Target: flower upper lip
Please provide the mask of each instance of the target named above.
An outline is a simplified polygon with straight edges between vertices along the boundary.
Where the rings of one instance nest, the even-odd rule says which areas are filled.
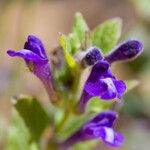
[[[42,58],[47,59],[46,52],[45,54],[45,49],[43,44],[37,37],[33,35],[29,35],[27,41],[24,46],[24,49],[26,49],[30,50],[34,52]]]
[[[24,58],[26,62],[30,61],[30,60],[37,63],[47,63],[48,61],[48,59],[46,55],[44,46],[42,42],[35,36],[33,35],[29,35],[27,41],[24,46],[24,49],[20,50],[21,51],[16,52],[12,50],[8,50],[7,52],[10,56],[15,57],[13,56],[18,56]]]
[[[92,127],[93,126],[94,127],[98,127],[103,126],[112,127],[114,123],[115,120],[117,119],[118,115],[117,113],[113,111],[110,111],[106,112],[108,111],[104,111],[102,112],[90,121],[91,122],[93,122],[89,124],[89,122],[86,124],[88,124]]]

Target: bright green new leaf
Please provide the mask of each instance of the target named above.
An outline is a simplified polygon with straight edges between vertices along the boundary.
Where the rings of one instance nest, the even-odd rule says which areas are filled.
[[[69,35],[71,44],[71,50],[73,54],[78,50],[81,48],[81,44],[86,44],[83,42],[87,42],[85,41],[89,39],[86,38],[88,38],[87,33],[89,30],[88,26],[87,26],[86,22],[83,17],[81,13],[80,14],[79,12],[75,14],[73,26],[72,33]]]
[[[137,80],[127,80],[126,82],[125,80],[126,86],[126,92],[125,90],[126,93],[133,89],[134,88],[139,85],[139,81]]]
[[[76,64],[74,59],[70,53],[71,50],[69,38],[66,36],[62,34],[60,34],[60,43],[63,49],[65,58],[70,68],[71,66],[71,68],[75,67]]]
[[[121,32],[122,22],[120,18],[113,18],[115,19],[110,19],[100,25],[94,29],[92,33],[91,32],[92,42],[93,46],[96,46],[101,49],[104,54],[105,54],[111,50],[117,43],[119,38],[120,38]]]
[[[98,113],[104,110],[109,109],[111,105],[115,102],[115,100],[109,101],[102,100],[98,97],[95,97],[93,98],[88,102],[87,111],[91,111],[97,113]]]
[[[24,121],[29,130],[31,135],[34,140],[39,140],[39,139],[46,127],[48,127],[50,124],[50,119],[47,113],[42,106],[39,101],[38,102],[35,98],[25,97],[21,97],[14,100],[14,105],[16,109]]]

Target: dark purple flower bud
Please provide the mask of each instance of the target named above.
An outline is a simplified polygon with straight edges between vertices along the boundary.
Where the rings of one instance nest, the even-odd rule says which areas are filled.
[[[112,111],[105,111],[107,112],[102,112],[100,113],[92,119],[86,123],[77,131],[70,137],[60,144],[61,147],[66,150],[68,148],[71,146],[80,142],[82,142],[95,139],[100,139],[105,143],[110,146],[117,147],[123,146],[122,145],[124,140],[123,136],[119,133],[114,131],[113,127],[114,123],[118,116],[117,113],[116,113]]]
[[[110,63],[112,63],[116,61],[121,61],[128,60],[132,59],[136,57],[140,54],[141,54],[142,50],[143,50],[143,46],[142,43],[136,40],[128,40],[130,41],[123,42],[123,43],[119,45],[115,48],[109,53],[106,55],[105,60],[109,62]]]
[[[102,60],[103,59],[103,55],[101,51],[97,48],[96,47],[92,47],[88,49],[87,52],[83,58],[82,61],[83,66],[92,65],[94,65],[98,60]]]
[[[117,98],[121,99],[122,98],[122,94],[125,92],[126,88],[126,86],[124,82],[120,80],[117,80],[113,75],[110,69],[109,70],[109,66],[108,62],[104,61],[98,61],[93,67],[91,72],[84,86],[84,88],[80,99],[78,103],[77,108],[81,113],[84,112],[87,102],[93,97],[98,97],[103,100],[111,100]]]
[[[30,71],[34,73],[43,83],[47,91],[52,102],[55,102],[57,99],[54,88],[53,79],[52,75],[48,61],[48,59],[46,55],[44,46],[42,42],[36,36],[30,35],[29,34],[28,39],[24,46],[24,49],[20,50],[21,51],[16,52],[12,50],[8,50],[7,52],[9,56],[15,57],[16,56],[20,57],[24,59]]]

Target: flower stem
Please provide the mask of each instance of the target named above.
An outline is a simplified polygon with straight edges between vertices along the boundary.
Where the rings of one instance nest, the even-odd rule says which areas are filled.
[[[69,117],[69,113],[68,110],[65,110],[64,115],[60,123],[59,124],[56,128],[56,132],[58,132],[63,128]]]

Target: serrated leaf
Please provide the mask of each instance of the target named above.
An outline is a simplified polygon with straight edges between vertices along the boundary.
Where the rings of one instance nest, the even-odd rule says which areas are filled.
[[[100,25],[94,29],[92,33],[91,32],[92,42],[93,46],[96,46],[101,49],[104,54],[108,53],[117,43],[119,38],[120,38],[121,32],[122,22],[120,18],[113,18],[115,19],[110,19]]]
[[[125,80],[126,86],[126,92],[125,90],[126,93],[133,89],[134,88],[139,85],[139,81],[137,80],[127,80],[126,82]]]
[[[109,109],[111,105],[115,102],[114,100],[110,101],[101,100],[99,97],[95,97],[91,99],[88,103],[87,107],[87,111],[98,113],[104,110]]]
[[[46,127],[48,127],[50,124],[50,119],[47,113],[42,106],[39,101],[36,100],[38,99],[26,97],[21,97],[16,99],[14,105],[16,109],[24,121],[26,126],[27,126],[33,139],[35,140],[39,140],[42,134]]]
[[[5,150],[33,150],[38,150],[38,147],[36,143],[35,142],[31,142],[31,138],[29,132],[26,127],[23,121],[16,111],[13,111],[12,119],[10,125],[9,130],[8,128],[8,132]],[[33,143],[34,145],[34,149],[33,148]]]
[[[81,45],[82,44],[84,43],[86,39],[86,35],[89,30],[88,26],[87,26],[86,22],[83,17],[81,13],[80,14],[79,12],[75,14],[73,26],[72,33],[69,35],[71,44],[71,50],[73,54],[78,50],[80,49]]]
[[[75,60],[74,59],[70,53],[71,49],[70,44],[68,37],[62,34],[60,34],[60,43],[63,49],[64,55],[67,62],[68,66],[72,68],[76,66]]]

